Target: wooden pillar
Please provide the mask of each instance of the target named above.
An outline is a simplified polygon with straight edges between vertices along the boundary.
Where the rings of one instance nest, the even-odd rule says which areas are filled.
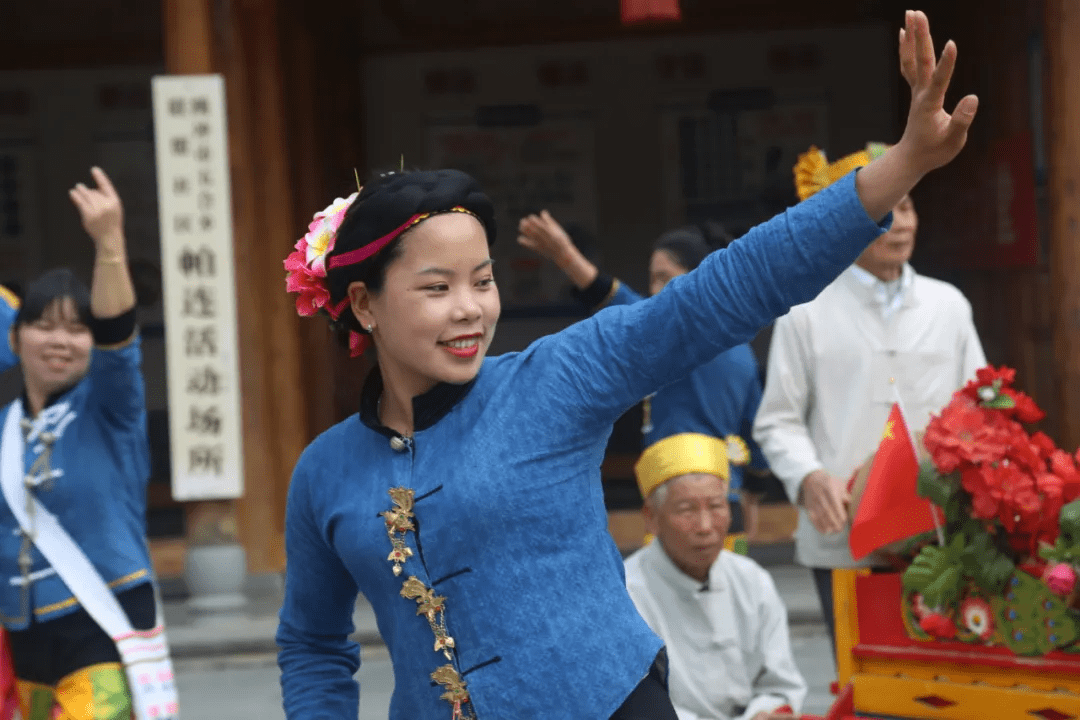
[[[1048,74],[1047,102],[1050,226],[1050,253],[1051,291],[1053,314],[1054,362],[1061,400],[1061,432],[1057,440],[1062,447],[1071,449],[1080,445],[1080,44],[1075,41],[1080,35],[1080,4],[1073,0],[1045,0],[1045,38]]]
[[[275,572],[284,569],[284,507],[292,467],[310,436],[301,365],[301,335],[292,299],[284,292],[283,262],[303,227],[293,214],[283,102],[276,0],[163,0],[166,68],[173,73],[219,72],[225,77],[232,191],[243,420],[245,495],[235,502],[192,503],[188,512],[188,539],[235,532],[245,547],[250,572]]]

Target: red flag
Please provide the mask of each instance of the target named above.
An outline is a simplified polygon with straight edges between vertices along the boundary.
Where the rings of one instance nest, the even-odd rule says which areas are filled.
[[[851,527],[849,542],[853,557],[857,560],[886,545],[936,528],[931,502],[917,495],[919,467],[916,450],[900,406],[894,403],[879,446],[873,458],[865,488]]]
[[[621,21],[625,25],[661,21],[680,21],[681,15],[679,0],[621,0]]]

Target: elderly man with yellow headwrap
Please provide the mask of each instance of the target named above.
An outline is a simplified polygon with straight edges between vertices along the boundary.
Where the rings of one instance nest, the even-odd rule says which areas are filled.
[[[807,687],[795,664],[790,647],[786,610],[769,573],[753,560],[723,549],[730,518],[727,499],[729,471],[726,443],[714,437],[695,433],[671,435],[646,449],[634,468],[644,501],[646,527],[656,539],[626,559],[626,577],[629,593],[642,617],[665,642],[670,663],[669,694],[680,720],[768,720],[791,718],[806,697]]]
[[[970,304],[955,286],[917,274],[909,264],[919,220],[910,197],[906,196],[893,209],[890,230],[871,243],[853,265],[810,302],[795,307],[775,323],[768,360],[766,385],[753,432],[775,475],[784,482],[789,496],[801,509],[796,538],[797,560],[812,569],[830,635],[834,638],[831,572],[835,568],[874,564],[874,557],[856,564],[848,547],[848,478],[877,447],[893,402],[902,401],[912,432],[923,431],[932,413],[946,404],[952,393],[986,363],[973,322]],[[817,147],[804,154],[794,170],[799,199],[804,199],[868,163],[886,148],[872,143],[866,149],[830,164]]]

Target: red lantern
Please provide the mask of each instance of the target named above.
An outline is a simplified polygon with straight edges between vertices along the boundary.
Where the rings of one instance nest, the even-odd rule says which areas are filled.
[[[621,0],[621,20],[624,25],[639,24],[643,23],[681,21],[681,15],[679,0]]]

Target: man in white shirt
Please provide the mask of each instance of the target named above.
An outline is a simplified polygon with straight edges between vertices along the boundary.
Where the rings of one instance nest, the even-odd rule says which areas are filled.
[[[919,220],[910,197],[905,197],[894,209],[891,229],[868,247],[858,261],[812,301],[796,307],[774,324],[764,392],[753,433],[776,476],[784,482],[790,499],[801,509],[796,538],[797,559],[812,570],[835,651],[831,569],[874,564],[873,556],[856,564],[848,548],[848,479],[876,448],[893,402],[900,400],[913,433],[923,430],[931,418],[986,361],[972,319],[971,305],[954,286],[916,274],[909,264]],[[796,168],[796,184],[802,200],[870,160],[880,146],[871,147],[828,166],[821,152],[812,147]]]
[[[626,559],[626,579],[629,592],[642,617],[665,642],[669,660],[669,694],[680,720],[791,720],[805,698],[807,687],[795,664],[791,651],[786,611],[769,573],[750,559],[722,549],[731,518],[727,500],[729,470],[725,442],[711,436],[689,433],[667,437],[646,449],[634,469],[645,501],[644,514],[647,528],[656,539]]]

